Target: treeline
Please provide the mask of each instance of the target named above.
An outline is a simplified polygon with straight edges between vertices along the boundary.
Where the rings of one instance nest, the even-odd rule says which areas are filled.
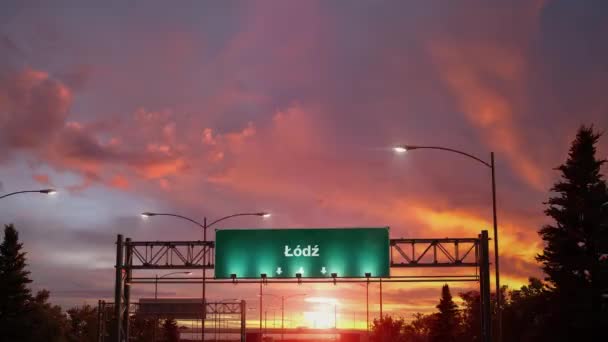
[[[417,313],[409,323],[402,318],[394,318],[388,315],[373,321],[371,341],[418,342],[468,342],[481,340],[480,331],[481,320],[480,311],[480,296],[478,291],[471,291],[460,293],[461,305],[457,305],[453,299],[448,285],[443,285],[436,313],[428,314]],[[551,309],[547,304],[549,300],[549,291],[545,283],[532,277],[527,285],[518,290],[509,291],[504,287],[503,296],[505,303],[503,309],[504,341],[537,341],[554,340],[546,338],[550,336],[552,330],[546,319],[550,315]],[[496,314],[494,310],[493,315],[494,329],[496,326]],[[495,296],[492,296],[492,307],[495,308]]]
[[[46,290],[39,291],[33,296],[28,286],[31,282],[26,266],[26,253],[21,251],[23,247],[18,238],[18,233],[13,225],[6,225],[4,231],[4,238],[0,248],[0,341],[15,342],[96,342],[98,334],[98,308],[87,305],[78,306],[69,309],[65,312],[58,306],[48,303],[50,293]],[[136,315],[131,317],[131,341],[139,342],[152,341],[156,331],[156,341],[174,342],[179,340],[178,326],[175,320],[171,319],[158,321],[154,319],[141,317]],[[110,319],[105,322],[109,340],[112,340],[112,334],[115,321]]]
[[[561,177],[552,187],[545,212],[551,223],[541,227],[538,233],[544,244],[544,250],[535,258],[546,275],[545,282],[531,278],[528,285],[518,290],[509,290],[504,286],[501,294],[504,299],[502,320],[503,326],[502,336],[504,341],[608,341],[608,235],[608,189],[601,168],[607,161],[596,157],[596,147],[601,135],[591,127],[581,127],[572,144],[565,163],[556,168]],[[460,308],[452,299],[449,289],[445,284],[437,307],[438,312],[426,315],[416,314],[411,322],[386,316],[373,322],[373,341],[441,342],[480,341],[480,298],[478,292],[461,293],[462,304]],[[496,340],[496,309],[492,300],[492,321],[494,340]]]

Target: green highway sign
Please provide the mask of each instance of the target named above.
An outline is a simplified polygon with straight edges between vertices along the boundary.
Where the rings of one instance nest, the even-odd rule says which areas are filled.
[[[370,273],[372,277],[389,277],[389,227],[383,228],[343,228],[321,229],[234,229],[217,231],[215,246],[215,278],[228,279],[234,274],[239,278],[260,278],[263,273],[269,278],[295,278],[298,273],[304,278],[322,278],[331,277],[333,272],[339,277],[365,277],[366,273]]]

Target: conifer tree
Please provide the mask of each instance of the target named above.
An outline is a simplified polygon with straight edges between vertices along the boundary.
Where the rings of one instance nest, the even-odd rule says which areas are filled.
[[[608,199],[606,183],[601,174],[601,166],[607,161],[596,157],[596,145],[600,137],[592,128],[583,126],[579,130],[571,146],[566,162],[556,169],[561,172],[561,178],[551,189],[554,194],[547,202],[546,215],[552,219],[553,223],[543,226],[539,233],[545,243],[544,250],[537,258],[541,263],[550,285],[553,299],[551,329],[555,334],[557,340],[593,340],[594,333],[600,333],[602,319],[606,322],[606,310],[602,306],[602,292],[608,289],[608,275],[605,270],[608,264],[603,255],[608,253],[608,236],[607,217],[608,213],[603,205]]]
[[[436,307],[439,309],[439,313],[437,314],[431,334],[431,342],[447,342],[456,341],[458,337],[460,322],[458,307],[453,300],[449,287],[446,283],[442,288],[442,292],[440,302]]]
[[[32,299],[28,284],[32,282],[29,278],[29,272],[25,269],[26,265],[25,252],[22,252],[22,245],[18,239],[18,233],[13,225],[5,225],[4,238],[0,246],[0,335],[10,341],[19,341],[24,340],[27,333],[23,327],[29,312],[29,304]]]

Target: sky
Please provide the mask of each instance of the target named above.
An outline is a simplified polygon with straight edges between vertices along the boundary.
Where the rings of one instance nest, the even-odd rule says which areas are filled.
[[[3,223],[14,223],[26,250],[34,289],[50,289],[52,302],[67,307],[112,298],[116,234],[139,240],[200,240],[201,229],[185,221],[159,217],[143,221],[139,214],[144,211],[176,213],[197,219],[212,219],[239,212],[269,211],[272,218],[244,217],[222,222],[221,228],[390,227],[392,237],[475,237],[483,229],[492,230],[490,169],[469,159],[442,151],[418,150],[395,156],[391,149],[396,143],[454,147],[489,161],[490,150],[496,155],[501,282],[515,289],[526,283],[529,276],[544,277],[533,257],[543,248],[537,232],[546,222],[543,204],[559,174],[553,169],[566,159],[568,147],[580,125],[593,125],[600,131],[608,130],[608,4],[604,1],[277,1],[145,1],[111,1],[100,3],[73,1],[7,1],[0,13],[0,194],[18,190],[54,187],[59,193],[51,197],[30,194],[1,199],[0,214]],[[410,318],[413,313],[434,311],[442,283],[384,285],[384,313]],[[264,290],[270,293],[298,293],[339,299],[339,326],[365,314],[365,288],[345,285],[275,286]],[[209,299],[240,298],[256,301],[257,286],[209,286]],[[168,297],[199,297],[201,288],[161,286],[158,294]],[[304,301],[295,299],[288,310],[294,316],[310,309]],[[378,288],[370,286],[372,315],[378,315]],[[454,295],[476,287],[470,283],[450,283]],[[133,288],[134,298],[153,296],[153,287]],[[608,156],[608,136],[598,145],[598,157]]]

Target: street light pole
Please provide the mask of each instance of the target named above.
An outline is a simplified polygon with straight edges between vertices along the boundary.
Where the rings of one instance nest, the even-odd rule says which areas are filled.
[[[382,278],[379,278],[379,291],[380,299],[379,297],[380,305],[380,318],[382,321],[383,315],[383,300],[382,283]]]
[[[14,195],[28,193],[39,193],[51,195],[56,193],[56,190],[52,189],[43,189],[39,190],[28,190],[18,191],[10,193],[0,196],[0,200],[1,199]]]
[[[260,291],[260,296],[264,295],[266,296],[270,296],[281,299],[281,338],[283,341],[284,337],[284,329],[285,331],[284,324],[284,319],[285,299],[288,299],[300,296],[304,296],[308,295],[306,293],[296,294],[288,296],[282,296],[284,295],[279,296],[272,294],[262,294]]]
[[[477,161],[491,169],[492,200],[493,222],[495,269],[496,304],[497,312],[497,332],[498,342],[502,342],[502,298],[500,284],[499,255],[497,220],[495,168],[494,152],[490,152],[490,163],[471,154],[458,150],[444,147],[434,146],[426,146],[404,145],[392,148],[396,153],[404,153],[412,150],[421,149],[429,149],[446,151],[462,155]]]
[[[366,287],[366,323],[368,339],[369,339],[369,284],[370,284],[368,279]]]
[[[337,302],[334,302],[334,330],[338,329],[337,328]]]
[[[155,274],[155,300],[159,299],[158,298],[157,296],[158,292],[158,280],[170,275],[177,274],[183,274],[190,275],[193,273],[191,272],[173,272],[160,276],[159,278],[158,274]],[[156,332],[158,321],[158,312],[155,316],[155,322],[153,332],[153,341],[156,341]]]
[[[268,217],[271,215],[265,212],[249,213],[238,213],[220,218],[208,224],[206,215],[203,219],[203,224],[197,221],[182,215],[167,213],[144,212],[140,215],[145,218],[156,216],[169,216],[186,220],[202,228],[203,230],[203,239],[206,244],[207,241],[207,229],[220,222],[227,219],[240,216],[255,216]],[[206,280],[207,254],[204,249],[203,258],[203,263],[202,302],[203,307],[201,332],[204,340],[205,328],[206,304]],[[205,244],[203,248],[207,248]]]
[[[263,300],[263,282],[264,281],[260,280],[260,291],[259,295],[260,299],[259,302],[260,306],[259,311],[259,324],[260,340],[264,339],[263,338],[262,321]]]

